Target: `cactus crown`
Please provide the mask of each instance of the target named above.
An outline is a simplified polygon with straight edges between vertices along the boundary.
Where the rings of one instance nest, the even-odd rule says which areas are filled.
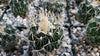
[[[19,15],[22,17],[26,16],[26,12],[28,11],[28,0],[11,0],[10,5],[10,6],[15,17],[17,17]]]
[[[15,46],[17,45],[17,39],[16,40],[15,29],[10,25],[3,26],[0,28],[0,44],[1,46],[6,52],[13,51],[13,48],[15,48]],[[2,27],[4,27],[2,28]],[[4,29],[3,29],[4,28]]]

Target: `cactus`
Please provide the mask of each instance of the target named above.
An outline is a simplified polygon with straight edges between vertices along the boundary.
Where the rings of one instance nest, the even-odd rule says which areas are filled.
[[[96,18],[94,19],[96,20],[91,20],[93,21],[89,23],[87,29],[86,30],[86,34],[87,38],[86,38],[90,44],[96,46],[100,45],[100,17]]]
[[[100,9],[98,8],[100,8],[99,4],[100,4],[98,1],[92,2],[90,2],[86,0],[84,4],[83,2],[79,7],[79,9],[76,20],[77,20],[82,23],[87,24],[89,20],[93,19],[94,17],[100,14]]]
[[[29,36],[30,44],[33,49],[33,51],[37,51],[36,50],[41,53],[45,53],[46,54],[53,51],[53,50],[58,49],[61,43],[61,41],[64,36],[63,35],[63,29],[60,27],[61,25],[57,23],[55,25],[53,20],[55,19],[53,17],[51,20],[49,16],[49,18],[46,16],[44,16],[48,14],[46,14],[40,13],[40,20],[39,24],[35,24],[37,25],[31,27],[30,29]],[[52,20],[52,24],[51,22]]]
[[[12,10],[12,12],[16,18],[19,14],[21,17],[27,16],[26,15],[27,10],[28,12],[28,0],[11,0],[10,5],[10,6]]]
[[[79,7],[78,15],[77,16],[77,20],[82,23],[87,24],[90,19],[94,18],[95,14],[95,10],[92,5],[89,5],[89,2],[84,2],[86,3],[82,3]]]
[[[8,25],[4,26],[2,29],[1,27],[0,36],[0,44],[2,49],[3,47],[4,51],[8,52],[16,50],[15,49],[16,44],[17,46],[17,38],[15,34],[15,30],[11,25]],[[4,28],[4,29],[3,30],[3,28]]]

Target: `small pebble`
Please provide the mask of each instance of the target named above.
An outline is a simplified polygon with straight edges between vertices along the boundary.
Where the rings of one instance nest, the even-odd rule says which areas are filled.
[[[74,24],[72,25],[78,25],[81,24],[77,21],[74,21]]]
[[[98,48],[96,48],[92,49],[96,52],[97,52]]]
[[[64,43],[63,41],[62,45],[63,47],[67,47],[68,46],[65,41]]]
[[[84,52],[80,55],[85,56],[86,56],[86,53]]]
[[[92,56],[96,56],[94,52],[91,52],[91,54]]]
[[[12,24],[12,21],[8,19],[6,23],[8,24]]]
[[[77,27],[77,31],[78,29],[80,32],[81,28],[82,27]]]
[[[67,41],[67,44],[70,44],[71,42],[71,40],[69,38]]]
[[[96,56],[99,56],[99,52],[98,53],[97,51]]]
[[[73,28],[73,33],[76,33],[77,31],[77,29]]]

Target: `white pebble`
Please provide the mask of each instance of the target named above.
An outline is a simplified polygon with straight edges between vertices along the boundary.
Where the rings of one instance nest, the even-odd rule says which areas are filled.
[[[53,33],[51,32],[48,33],[50,34],[48,35],[53,36]]]
[[[99,53],[97,51],[96,56],[99,56]]]
[[[73,33],[76,33],[77,31],[77,29],[73,28]]]
[[[79,54],[77,54],[77,56],[82,56]]]
[[[74,25],[79,25],[80,23],[78,21],[74,21]]]
[[[99,19],[100,19],[100,16],[95,17]]]
[[[74,9],[75,10],[71,10],[71,13],[76,14],[78,13],[78,10]]]
[[[8,19],[6,23],[8,24],[12,24],[12,21]]]
[[[67,35],[70,33],[68,32],[64,33]]]
[[[91,54],[92,56],[96,56],[94,52],[91,52]]]
[[[30,46],[23,46],[23,49],[25,49],[29,47]]]
[[[91,49],[88,49],[88,51],[91,51]]]
[[[64,47],[68,47],[67,46],[66,42],[62,42],[62,46]]]
[[[7,18],[7,13],[6,15],[5,13],[3,19],[6,20],[10,18],[8,16]]]
[[[67,41],[67,44],[70,44],[71,42],[71,40],[69,38]]]
[[[96,48],[92,49],[96,52],[97,52],[98,48]]]
[[[84,52],[83,51],[82,56],[86,56],[86,53]]]
[[[24,50],[24,54],[21,56],[28,56],[27,50]]]
[[[66,14],[63,12],[61,16],[64,17],[66,17]]]
[[[78,28],[76,29],[80,31],[82,29],[80,27],[76,27]]]
[[[35,5],[36,6],[40,5],[39,4],[38,0],[36,0],[34,1]]]

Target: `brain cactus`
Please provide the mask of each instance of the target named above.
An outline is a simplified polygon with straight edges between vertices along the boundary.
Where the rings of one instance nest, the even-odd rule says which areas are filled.
[[[80,5],[77,17],[77,20],[82,23],[87,24],[89,20],[93,18],[95,15],[95,10],[91,4],[90,6],[88,2],[84,2],[86,3],[83,3]]]
[[[87,29],[86,30],[86,34],[88,42],[93,45],[100,45],[100,17],[99,17],[95,19],[95,21],[89,23]]]
[[[8,51],[13,51],[16,45],[17,45],[17,41],[15,33],[15,29],[10,25],[6,25],[8,26],[4,26],[0,27],[0,43],[1,47],[5,50],[3,51],[10,52]]]
[[[22,17],[26,16],[26,12],[28,11],[28,0],[11,0],[10,5],[10,6],[15,17],[17,17],[19,15]]]

